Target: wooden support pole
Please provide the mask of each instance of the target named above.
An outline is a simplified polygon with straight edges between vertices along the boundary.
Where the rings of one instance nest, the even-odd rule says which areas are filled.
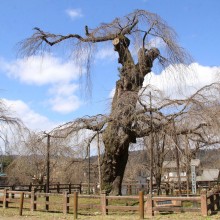
[[[154,150],[153,152],[154,147],[154,143],[153,128],[153,121],[152,106],[152,100],[151,91],[150,94],[150,121],[150,185],[149,189],[150,187],[150,193],[152,197],[153,191],[153,164]]]
[[[65,214],[69,213],[69,197],[67,192],[64,192],[63,195],[63,213]]]
[[[23,191],[20,195],[20,202],[19,211],[19,215],[22,216],[23,209],[24,197],[24,193]]]
[[[4,210],[6,208],[8,208],[8,192],[7,191],[9,190],[5,189],[4,188],[3,202],[3,206]]]
[[[207,216],[208,215],[207,202],[207,194],[205,190],[202,190],[201,193],[201,212],[202,216]]]
[[[216,209],[219,210],[220,210],[220,196],[218,191],[217,190],[216,197]]]
[[[36,201],[37,201],[37,197],[35,193],[36,191],[36,189],[34,188],[32,188],[31,195],[31,208],[30,209],[32,212],[36,210],[37,206]]]
[[[46,163],[46,173],[47,177],[46,182],[46,193],[49,193],[50,181],[50,136],[49,134],[45,134],[47,135],[47,148]]]
[[[79,188],[80,186],[79,192],[81,195],[82,191],[82,183],[80,183]]]
[[[106,197],[106,192],[104,191],[102,191],[101,196],[101,211],[103,216],[108,215],[108,213],[107,209],[108,201]]]
[[[144,219],[144,195],[143,191],[139,191],[139,212],[140,218],[141,220]]]
[[[49,211],[49,197],[48,193],[46,193],[45,198],[45,207],[46,211]]]
[[[32,182],[30,182],[29,187],[29,192],[33,191],[32,190]]]
[[[129,184],[127,185],[128,191],[128,195],[132,195],[132,188],[131,184]]]
[[[58,181],[57,186],[57,193],[60,193],[60,183]]]
[[[71,183],[69,183],[68,186],[69,194],[71,194]]]
[[[212,214],[213,210],[214,212],[215,206],[215,199],[214,198],[215,196],[213,192],[212,195],[209,197],[211,206],[210,208]]]
[[[154,216],[153,207],[153,203],[152,196],[150,193],[148,196],[147,194],[146,208],[146,213],[147,217],[151,217]]]
[[[14,183],[11,187],[12,191],[15,191],[15,186]],[[11,193],[11,198],[14,198],[14,193]]]
[[[30,182],[29,187],[29,192],[32,192],[32,182]],[[31,198],[31,194],[29,194],[29,198]]]
[[[74,211],[73,209],[74,215],[74,219],[77,219],[78,217],[78,192],[74,192]]]

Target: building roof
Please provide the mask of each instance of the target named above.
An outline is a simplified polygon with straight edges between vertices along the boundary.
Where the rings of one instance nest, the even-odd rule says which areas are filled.
[[[202,174],[201,176],[197,176],[196,179],[196,181],[217,181],[219,178],[219,169],[204,169]]]
[[[177,166],[176,161],[172,160],[174,161],[164,161],[163,164],[163,168],[168,169],[172,168],[176,168]],[[198,167],[200,164],[200,160],[198,159],[192,159],[191,162],[192,163],[189,165],[194,166]],[[180,162],[180,167],[185,167],[186,163],[186,161],[182,160]]]

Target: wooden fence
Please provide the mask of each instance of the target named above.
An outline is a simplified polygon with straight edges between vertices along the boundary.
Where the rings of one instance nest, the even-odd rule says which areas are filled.
[[[6,190],[0,190],[0,204],[2,208],[15,207],[19,208],[19,214],[22,215],[23,209],[28,209],[31,211],[57,211],[62,212],[65,214],[72,212],[74,214],[74,218],[77,219],[78,213],[88,209],[92,210],[92,213],[96,212],[104,216],[116,211],[119,215],[120,212],[137,212],[141,219],[144,219],[144,215],[148,217],[152,216],[158,212],[200,212],[203,217],[214,213],[220,209],[220,193],[217,189],[210,192],[202,191],[201,196],[191,197],[153,197],[150,195],[145,195],[141,190],[138,196],[109,196],[103,193],[100,196],[96,195],[84,195],[77,192],[70,194],[67,191],[62,194],[52,193],[43,193],[32,191],[33,192],[13,191],[5,189]]]
[[[0,185],[0,189],[8,189],[12,191],[17,191],[30,192],[33,190],[35,190],[35,192],[46,192],[46,184],[35,184],[29,183],[31,184],[21,185]],[[70,183],[66,184],[57,183],[55,184],[50,184],[49,188],[49,192],[51,192],[62,193],[66,191],[70,194],[74,191],[79,191],[81,194],[82,184],[74,184]]]
[[[97,184],[93,183],[87,184],[89,183],[82,183],[78,184],[74,183],[65,183],[67,184],[59,183],[54,183],[49,185],[49,192],[55,193],[62,193],[67,190],[69,194],[74,191],[78,191],[82,194],[99,194],[100,192],[99,188],[98,188]],[[15,185],[17,184],[11,185],[0,185],[0,189],[5,189],[5,188],[16,191],[24,191],[31,192],[34,187],[36,191],[41,192],[46,192],[46,184],[35,184],[29,183],[31,184],[21,185]],[[122,189],[123,195],[138,195],[139,190],[140,191],[144,191],[145,195],[149,193],[149,189],[148,184],[127,183],[122,184]],[[164,184],[161,187],[161,192],[165,194],[176,195],[178,195],[178,190],[170,186],[167,189]],[[154,192],[158,191],[157,190],[156,187],[153,188]],[[182,188],[182,193],[186,193]]]

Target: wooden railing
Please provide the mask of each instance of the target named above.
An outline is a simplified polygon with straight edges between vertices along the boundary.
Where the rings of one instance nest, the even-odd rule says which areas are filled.
[[[14,185],[16,184],[10,185],[0,185],[0,189],[9,189],[13,191],[17,191],[30,192],[33,190],[35,190],[35,192],[46,192],[46,184],[35,184],[29,183],[31,184],[21,185]],[[70,183],[66,184],[57,183],[55,184],[50,184],[49,188],[49,192],[52,192],[61,193],[65,191],[66,191],[70,194],[74,191],[79,191],[81,194],[82,184],[74,184]]]
[[[89,183],[82,183],[78,184],[68,183],[62,184],[64,183],[52,183],[54,184],[50,184],[49,191],[50,192],[54,192],[61,193],[67,190],[70,195],[72,191],[78,190],[81,192],[79,193],[88,194],[98,194],[100,193],[100,189],[99,189],[97,184],[96,183],[92,183],[88,184]],[[145,195],[149,193],[149,188],[147,184],[128,183],[124,183],[122,187],[123,195],[138,195],[139,190],[140,191],[144,191]],[[35,190],[41,192],[46,192],[46,184],[35,184],[29,183],[31,184],[21,185],[13,184],[15,185],[0,185],[0,189],[4,189],[5,188],[16,191],[26,191],[30,192],[33,188],[37,189]],[[167,194],[174,196],[179,196],[179,191],[176,189],[170,186],[167,189],[163,184],[161,187],[162,193]],[[187,190],[181,189],[182,194],[187,194]],[[157,188],[155,187],[153,188],[154,192],[157,192]],[[192,192],[188,191],[188,195]],[[199,189],[198,192],[200,192]]]
[[[206,216],[212,214],[220,209],[219,205],[220,201],[220,193],[218,189],[209,192],[203,191],[200,196],[188,197],[170,197],[166,196],[162,197],[153,197],[150,195],[145,195],[141,190],[137,196],[109,196],[104,193],[100,195],[83,195],[76,191],[70,195],[66,190],[63,194],[51,193],[43,193],[32,191],[33,192],[13,191],[5,189],[6,190],[0,190],[0,204],[2,208],[15,207],[19,208],[19,214],[22,215],[22,211],[24,207],[29,209],[31,211],[58,211],[66,214],[72,211],[76,220],[79,211],[82,212],[89,209],[94,213],[94,209],[99,214],[104,216],[107,215],[111,212],[117,212],[118,214],[121,212],[134,212],[139,213],[140,219],[144,219],[144,215],[151,217],[157,212],[200,212],[202,216]],[[187,205],[183,204],[187,202]]]

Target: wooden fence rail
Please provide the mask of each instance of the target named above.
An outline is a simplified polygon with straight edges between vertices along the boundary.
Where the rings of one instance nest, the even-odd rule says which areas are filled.
[[[19,208],[19,215],[22,215],[24,207],[32,211],[38,210],[39,211],[59,211],[65,214],[69,213],[71,209],[74,215],[74,219],[78,219],[78,212],[87,209],[96,209],[104,216],[110,214],[108,213],[113,211],[122,212],[128,212],[130,211],[139,213],[140,219],[144,219],[144,215],[149,217],[153,216],[155,212],[161,211],[166,212],[170,211],[177,212],[200,212],[202,216],[207,216],[208,214],[212,214],[216,211],[220,210],[220,191],[217,189],[207,193],[206,191],[201,192],[201,196],[191,197],[170,197],[166,196],[162,197],[153,197],[150,195],[144,195],[142,191],[140,191],[138,196],[108,196],[104,191],[100,196],[96,195],[83,195],[76,191],[70,195],[66,190],[63,194],[53,193],[44,193],[36,192],[33,188],[32,192],[13,191],[11,190],[5,189],[0,191],[0,205],[2,208],[15,207]],[[195,205],[192,207],[186,207],[182,204],[187,201]],[[97,203],[93,203],[94,199]],[[118,201],[122,199],[122,202]]]
[[[23,191],[30,192],[34,189],[37,193],[37,191],[42,192],[46,192],[46,184],[35,184],[29,183],[31,184],[21,185],[14,185],[16,184],[10,185],[0,185],[0,189],[7,189],[15,191]],[[82,188],[82,184],[75,184],[71,183],[65,184],[58,183],[54,184],[50,184],[49,189],[50,193],[51,192],[63,193],[64,191],[68,191],[69,195],[70,194],[75,191],[79,191],[81,193]]]

